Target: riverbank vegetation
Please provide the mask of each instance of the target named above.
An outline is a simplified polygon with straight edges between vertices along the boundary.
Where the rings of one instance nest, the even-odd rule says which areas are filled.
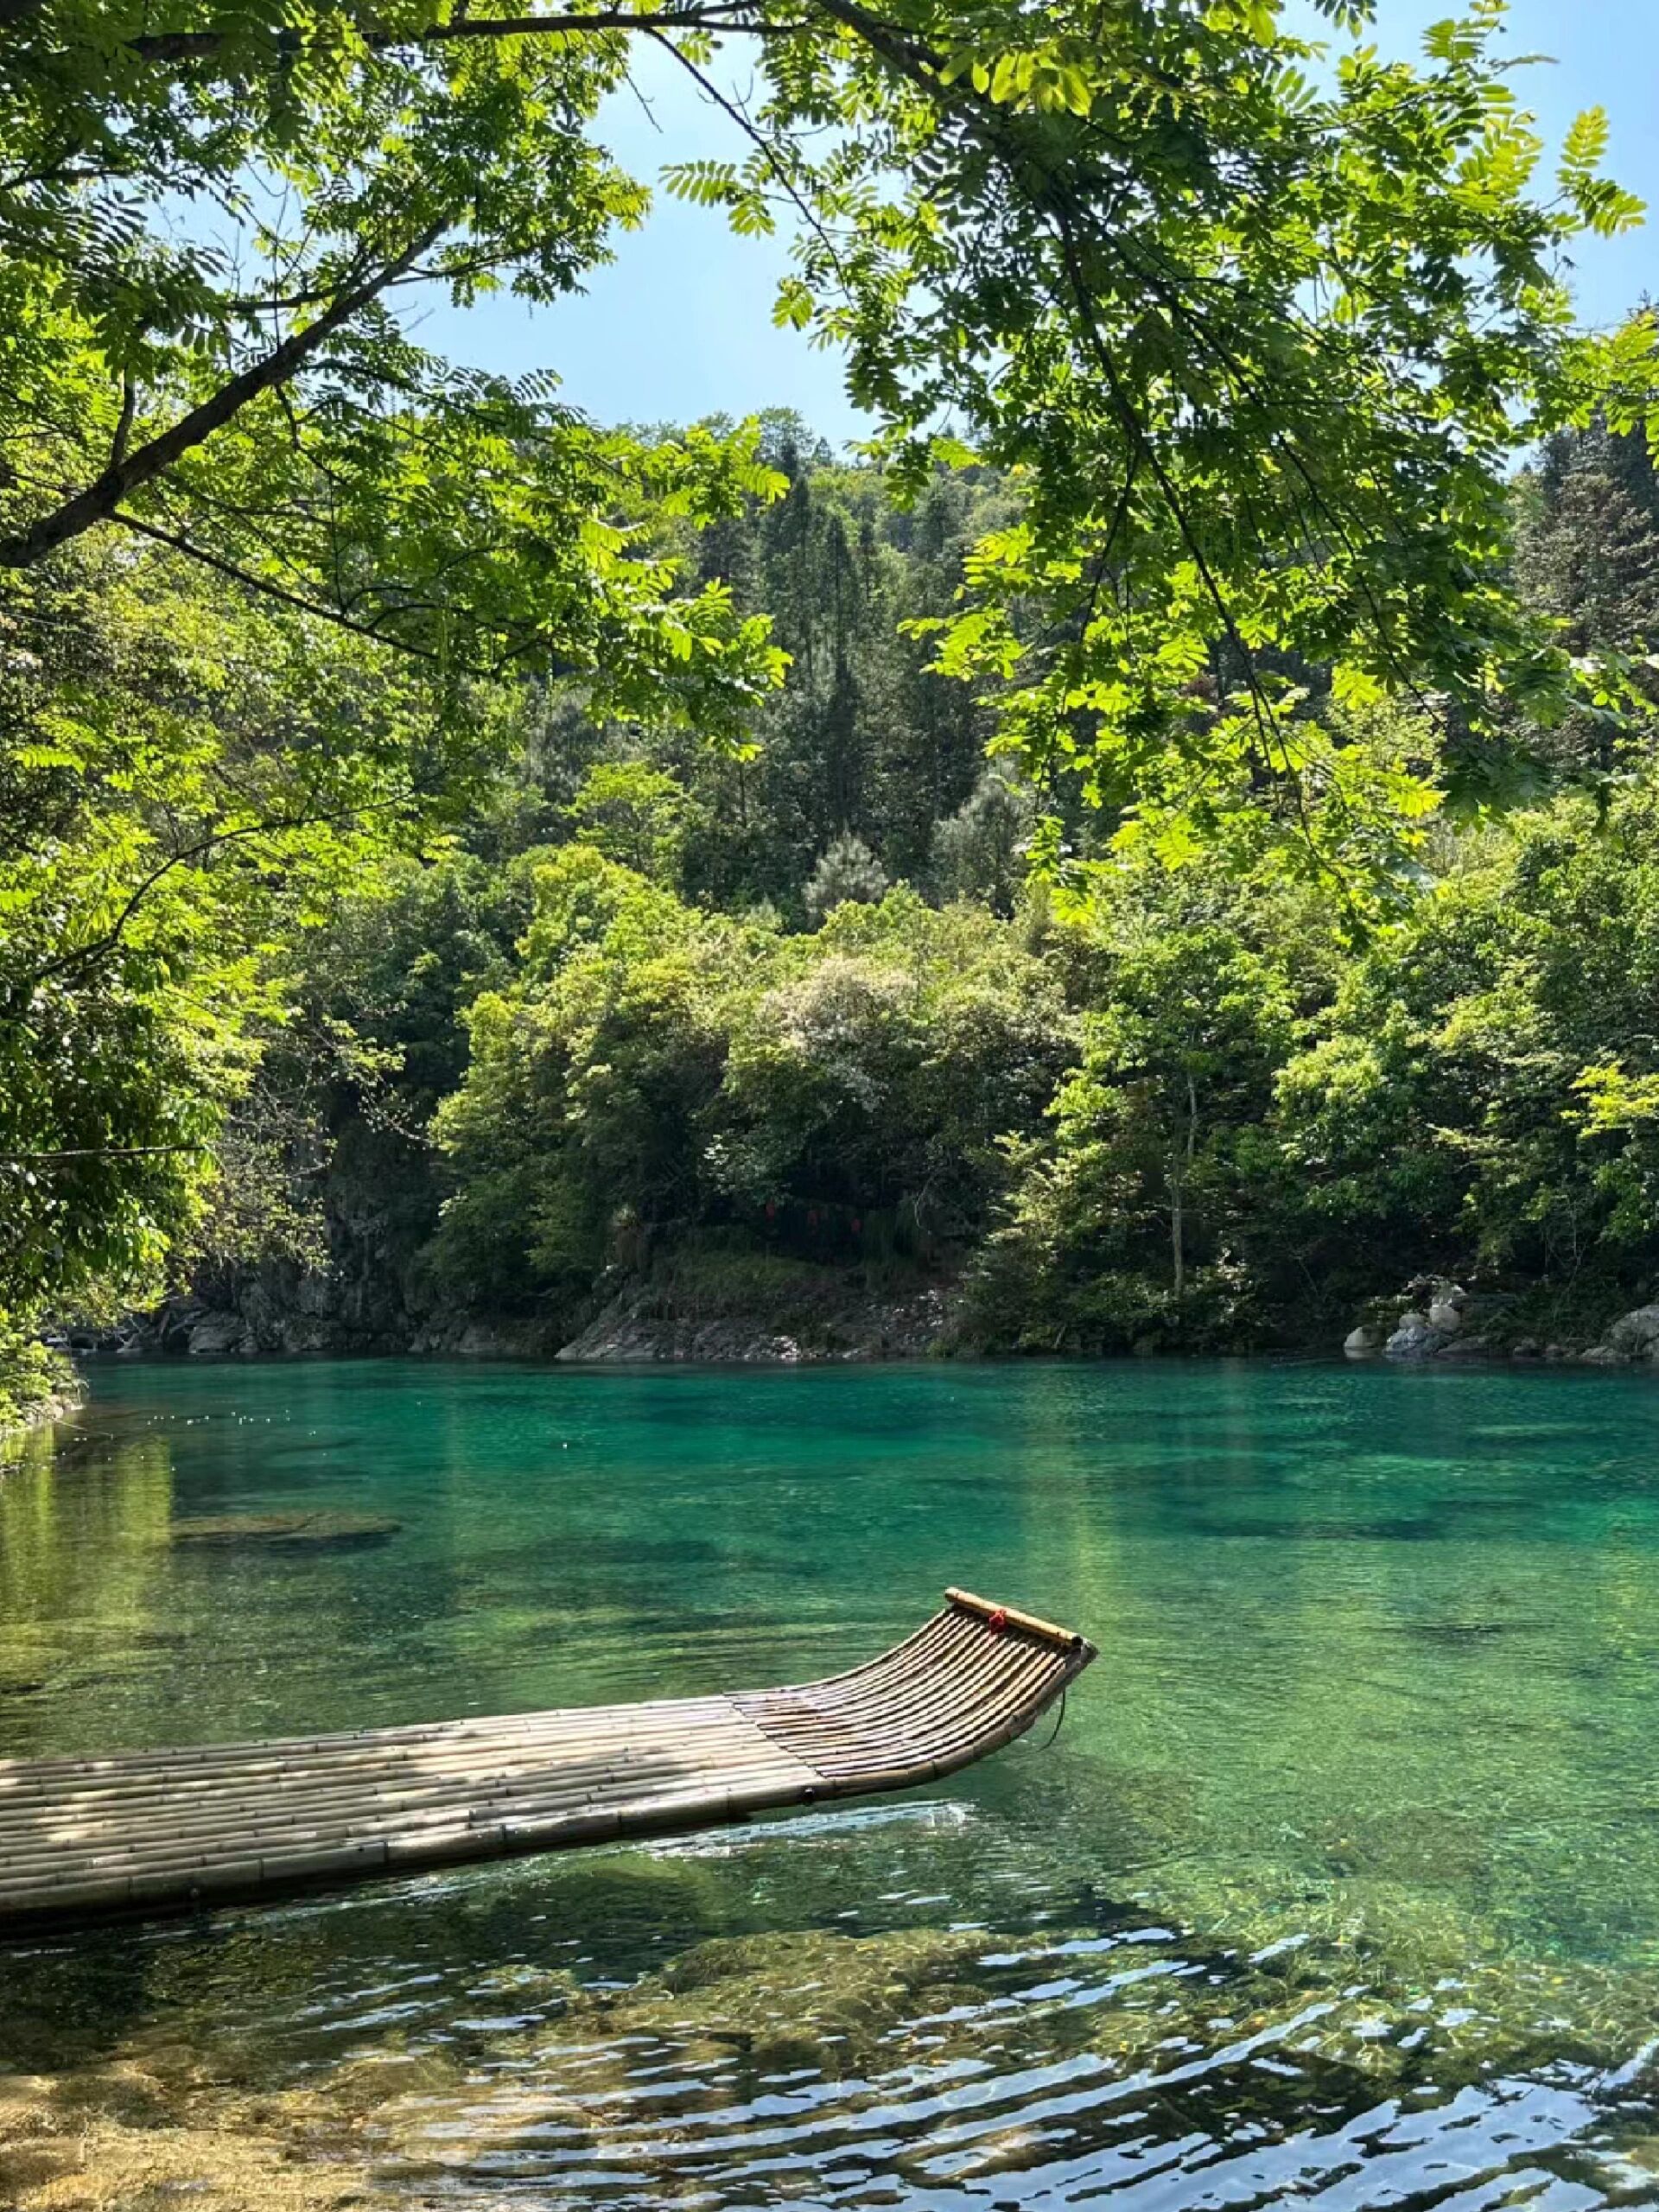
[[[721,525],[717,544],[741,605],[773,606],[792,669],[742,759],[585,715],[550,688],[520,700],[513,743],[445,842],[396,861],[319,922],[219,1151],[225,1171],[197,1234],[197,1289],[270,1347],[454,1343],[480,1325],[549,1349],[577,1336],[607,1301],[655,1284],[659,1319],[700,1311],[791,1336],[797,1308],[950,1287],[941,1341],[989,1351],[1244,1348],[1339,1338],[1365,1303],[1421,1275],[1471,1281],[1505,1301],[1498,1341],[1587,1334],[1648,1293],[1659,1159],[1659,1069],[1648,1014],[1659,983],[1659,789],[1640,740],[1593,717],[1516,734],[1532,788],[1498,819],[1420,809],[1411,779],[1431,741],[1414,708],[1344,709],[1314,679],[1306,718],[1405,804],[1315,828],[1374,907],[1363,921],[1325,871],[1286,868],[1279,826],[1245,798],[1218,812],[1217,840],[1179,861],[1079,801],[1060,820],[1058,868],[1030,880],[1039,802],[893,618],[946,593],[984,516],[1008,497],[995,479],[944,480],[916,513],[896,507],[875,470],[836,464],[791,421],[767,425],[762,454],[790,490]],[[1517,484],[1518,569],[1582,643],[1636,646],[1643,598],[1659,588],[1659,485],[1640,446],[1594,431],[1559,441]],[[1389,871],[1370,864],[1380,821],[1397,848]]]
[[[900,1301],[948,1286],[943,1340],[987,1350],[1184,1349],[1307,1340],[1416,1271],[1479,1275],[1505,1295],[1589,1317],[1643,1291],[1659,1082],[1646,1016],[1656,823],[1647,744],[1659,513],[1644,428],[1659,383],[1651,317],[1593,336],[1573,327],[1563,257],[1641,213],[1600,171],[1605,119],[1583,118],[1544,182],[1487,0],[1431,34],[1419,68],[1380,60],[1357,0],[1324,0],[1335,54],[1315,54],[1264,4],[1127,10],[1110,40],[1075,6],[761,1],[499,21],[442,4],[192,7],[173,23],[69,0],[0,0],[0,1341],[16,1347],[191,1287],[155,1342],[292,1348],[455,1342],[477,1321],[562,1343],[624,1295],[820,1302],[835,1279]],[[791,418],[652,429],[599,426],[560,403],[555,382],[460,372],[416,345],[398,312],[407,287],[558,299],[647,204],[603,150],[602,103],[626,83],[637,39],[653,40],[734,123],[734,161],[669,163],[662,185],[747,232],[794,230],[779,318],[844,348],[870,447],[838,460]],[[722,73],[740,53],[760,91],[735,112]]]

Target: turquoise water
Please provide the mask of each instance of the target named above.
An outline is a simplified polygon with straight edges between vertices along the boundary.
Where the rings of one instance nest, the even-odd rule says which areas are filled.
[[[223,1738],[765,1684],[852,1664],[917,1624],[952,1580],[1084,1628],[1102,1648],[1052,1745],[1037,1737],[928,1794],[641,1849],[573,1854],[149,1929],[109,1929],[0,1949],[0,2204],[66,2204],[71,2148],[113,2202],[531,2206],[1114,2207],[1578,2207],[1659,2202],[1659,1394],[1638,1377],[1236,1364],[597,1372],[390,1363],[101,1369],[86,1415],[0,1484],[0,1756]],[[227,1520],[334,1514],[396,1525],[297,1543]],[[222,2171],[232,2140],[299,2195]]]

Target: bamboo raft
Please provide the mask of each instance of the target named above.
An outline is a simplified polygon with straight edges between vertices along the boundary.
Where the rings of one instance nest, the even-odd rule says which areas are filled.
[[[907,1789],[961,1769],[1022,1734],[1097,1655],[1080,1635],[952,1589],[940,1613],[873,1662],[816,1683],[760,1692],[473,1719],[247,1745],[0,1763],[0,1926],[107,1913],[154,1913],[302,1888],[740,1821],[753,1813]]]

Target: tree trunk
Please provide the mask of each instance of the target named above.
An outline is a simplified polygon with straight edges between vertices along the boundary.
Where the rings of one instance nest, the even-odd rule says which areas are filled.
[[[1184,1146],[1179,1141],[1172,1151],[1170,1208],[1174,1296],[1178,1304],[1184,1299],[1185,1274],[1185,1192],[1195,1156],[1198,1124],[1198,1110],[1195,1082],[1190,1076],[1186,1081],[1188,1111]]]

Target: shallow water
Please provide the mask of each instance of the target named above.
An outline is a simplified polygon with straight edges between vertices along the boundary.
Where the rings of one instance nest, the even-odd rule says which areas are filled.
[[[849,1665],[906,1631],[954,1580],[1087,1629],[1103,1648],[1064,1722],[927,1794],[681,1842],[467,1871],[334,1898],[0,1948],[0,2205],[361,2205],[966,2207],[1548,2207],[1659,2202],[1659,1393],[1637,1377],[1254,1365],[622,1372],[347,1363],[102,1369],[86,1414],[0,1484],[0,1757],[306,1730],[763,1684]]]

